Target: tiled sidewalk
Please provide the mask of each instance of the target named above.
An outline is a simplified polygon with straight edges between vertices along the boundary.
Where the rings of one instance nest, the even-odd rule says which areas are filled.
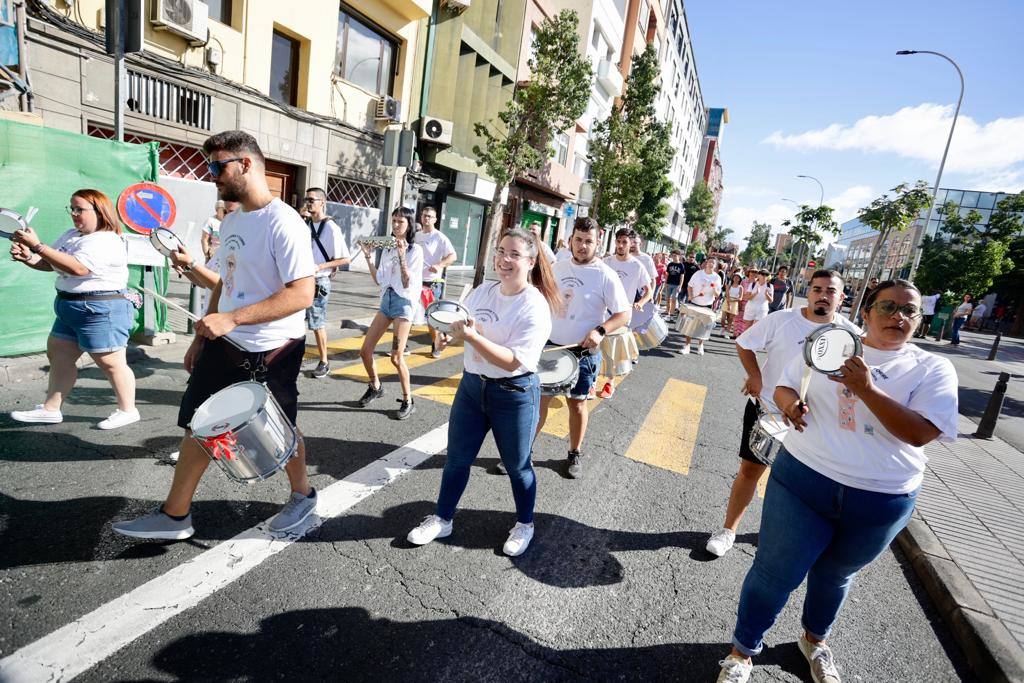
[[[924,522],[944,548],[949,557],[960,569],[991,609],[987,611],[1006,627],[1018,647],[1007,653],[1024,669],[1020,656],[1024,651],[1024,454],[999,439],[986,440],[972,438],[977,425],[961,415],[959,425],[960,436],[954,444],[934,443],[926,448],[929,462],[915,517]]]

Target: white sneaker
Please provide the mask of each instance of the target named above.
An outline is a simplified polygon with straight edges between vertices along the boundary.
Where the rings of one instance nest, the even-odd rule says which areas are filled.
[[[106,419],[98,423],[97,427],[102,430],[109,430],[118,428],[140,421],[140,415],[137,409],[129,411],[123,411],[119,409],[115,409],[115,411]]]
[[[449,536],[452,531],[452,522],[444,520],[436,515],[427,515],[419,526],[409,532],[407,536],[407,540],[414,545],[425,545],[438,538],[443,538]]]
[[[11,412],[11,418],[18,422],[54,424],[62,422],[63,418],[60,410],[52,411],[44,408],[41,403],[31,410],[21,411],[15,411]]]
[[[698,354],[703,356],[705,353],[704,344],[703,342],[699,342],[697,349]]]
[[[168,457],[169,460],[174,463],[177,463],[180,455],[180,451],[175,451],[171,453],[170,453]]]
[[[713,534],[707,543],[706,550],[713,555],[717,557],[721,557],[733,547],[735,540],[735,533],[728,528],[723,528]]]
[[[836,668],[830,648],[823,642],[815,644],[809,642],[803,633],[798,638],[798,647],[808,661],[814,683],[841,683],[837,668]]]
[[[690,352],[690,343],[686,343],[682,349],[682,354],[687,356]]]
[[[525,524],[517,522],[515,526],[510,530],[509,536],[503,547],[503,551],[507,556],[515,557],[523,554],[528,547],[534,535],[534,524]]]
[[[748,683],[753,668],[752,662],[748,662],[741,658],[730,655],[726,659],[720,660],[719,664],[722,668],[718,677],[715,683]]]

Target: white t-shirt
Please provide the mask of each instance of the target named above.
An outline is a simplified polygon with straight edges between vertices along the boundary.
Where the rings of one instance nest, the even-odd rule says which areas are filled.
[[[442,279],[442,273],[434,274],[429,268],[438,263],[448,256],[456,253],[451,240],[439,230],[434,229],[430,233],[420,232],[416,235],[415,241],[423,251],[422,282],[438,281]]]
[[[616,255],[610,255],[603,260],[619,277],[624,289],[627,299],[632,303],[636,294],[645,288],[649,283],[647,270],[639,259],[629,256],[624,260],[619,260]]]
[[[740,300],[743,290],[742,285],[734,285],[729,287],[728,294],[729,298],[735,300]]]
[[[807,426],[802,433],[790,428],[783,444],[797,459],[818,472],[844,485],[866,490],[890,494],[902,494],[915,490],[921,483],[927,459],[923,447],[915,447],[896,439],[852,392],[820,373],[813,372],[807,396],[809,412],[805,417]],[[912,344],[906,344],[898,351],[886,351],[864,346],[864,359],[869,367],[873,383],[891,398],[927,419],[941,431],[939,441],[953,442],[957,436],[958,402],[958,380],[954,367],[948,359],[924,351]],[[784,369],[778,384],[798,390],[805,363],[802,358],[796,358]]]
[[[91,272],[83,276],[76,276],[54,269],[57,274],[56,289],[62,292],[79,293],[122,290],[126,288],[129,275],[127,260],[127,243],[121,235],[109,230],[98,231],[83,235],[75,229],[71,229],[60,236],[51,246],[55,250],[73,256]]]
[[[766,317],[768,313],[769,304],[772,298],[773,287],[767,284],[763,285],[759,285],[755,282],[745,290],[748,292],[753,292],[755,296],[746,302],[743,315],[744,321],[755,321],[760,320]]]
[[[423,278],[423,250],[417,242],[408,246],[405,256],[409,276],[408,287],[403,287],[397,248],[390,248],[383,251],[377,273],[377,279],[382,295],[389,287],[394,290],[396,294],[411,301],[416,306],[421,294]]]
[[[971,313],[973,309],[973,305],[969,302],[964,302],[959,305],[955,311],[954,318],[968,317]]]
[[[558,262],[566,260],[571,260],[572,256],[571,250],[568,248],[561,248],[555,255],[555,262]]]
[[[490,341],[512,350],[519,366],[511,372],[492,364],[484,359],[471,345],[467,344],[464,356],[465,371],[490,377],[510,377],[536,371],[539,358],[550,335],[552,325],[550,309],[547,301],[538,289],[529,284],[522,292],[512,296],[502,295],[499,282],[486,282],[472,291],[468,297],[465,304],[479,333]]]
[[[707,273],[702,269],[692,275],[688,285],[689,289],[694,293],[690,300],[692,304],[703,306],[710,306],[721,292],[722,288],[721,278],[715,272]]]
[[[765,352],[765,358],[760,363],[762,383],[761,402],[766,412],[780,412],[774,402],[774,393],[780,377],[785,367],[796,357],[803,358],[803,348],[807,336],[816,329],[824,324],[808,320],[802,313],[803,309],[784,309],[768,316],[757,324],[748,328],[738,337],[736,342],[741,348],[758,353]],[[841,315],[833,315],[833,322],[861,336],[863,332],[856,325]]]
[[[276,197],[263,209],[247,212],[240,209],[227,216],[221,223],[221,245],[218,249],[219,270],[222,284],[217,311],[228,312],[262,301],[282,290],[287,283],[314,275],[315,266],[310,248],[309,228],[294,209]],[[289,340],[305,336],[304,309],[272,322],[238,326],[230,336],[247,349],[255,352],[275,349]]]
[[[579,343],[588,333],[607,319],[607,313],[615,314],[631,310],[632,301],[628,299],[619,277],[600,259],[596,258],[588,264],[581,265],[570,259],[556,262],[552,269],[564,300],[562,316],[554,317],[551,341],[559,345]]]
[[[638,252],[632,255],[642,263],[647,273],[648,277],[645,285],[651,281],[657,279],[657,270],[652,257],[644,252]]]
[[[346,258],[350,258],[350,251],[340,227],[331,218],[327,218],[322,221],[314,221],[310,231],[310,240],[314,262],[317,266],[329,260],[334,260]],[[320,230],[319,239],[330,259],[325,259],[312,234],[312,230]],[[335,273],[336,267],[323,270],[316,271],[316,278],[329,278]]]
[[[203,232],[211,236],[211,245],[216,246],[213,242],[219,243],[219,234],[221,223],[222,221],[215,216],[211,216],[204,225]]]
[[[987,309],[986,305],[984,303],[980,303],[978,306],[974,308],[970,317],[983,318]]]
[[[922,297],[922,311],[923,315],[934,315],[936,306],[940,296],[939,294],[935,294]]]

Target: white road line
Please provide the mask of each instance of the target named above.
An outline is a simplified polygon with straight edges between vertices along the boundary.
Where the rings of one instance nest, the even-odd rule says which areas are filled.
[[[0,682],[11,683],[70,680],[176,615],[194,606],[290,545],[324,522],[345,512],[445,448],[448,427],[446,423],[318,492],[318,511],[303,528],[293,533],[275,534],[268,531],[265,522],[245,531],[67,625],[14,652],[0,661]]]

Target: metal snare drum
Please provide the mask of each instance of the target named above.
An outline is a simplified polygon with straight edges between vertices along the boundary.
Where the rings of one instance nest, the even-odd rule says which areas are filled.
[[[635,328],[636,340],[640,350],[649,350],[660,346],[665,340],[670,332],[666,321],[659,314],[655,312],[648,322],[642,327]]]
[[[753,455],[758,461],[767,466],[771,466],[781,447],[784,439],[789,430],[788,426],[784,423],[782,413],[763,413],[753,425],[749,438],[749,446]]]
[[[605,336],[602,340],[601,345],[602,361],[601,374],[607,377],[617,377],[631,373],[633,361],[639,357],[639,350],[634,336],[627,326],[623,326]]]
[[[538,376],[542,395],[559,396],[568,396],[578,380],[580,371],[579,359],[569,350],[560,349],[543,352],[538,363]]]
[[[443,333],[449,333],[454,322],[459,321],[466,322],[470,316],[469,312],[466,308],[456,301],[444,300],[439,300],[430,304],[426,309],[426,320],[428,325],[432,328]]]
[[[692,339],[703,340],[709,340],[715,324],[715,313],[709,308],[685,304],[680,307],[680,314],[676,331]]]
[[[268,478],[284,467],[288,460],[297,454],[299,437],[295,428],[284,414],[268,387],[259,382],[245,381],[231,385],[212,395],[200,405],[190,423],[193,437],[229,478],[241,483],[250,483]]]

